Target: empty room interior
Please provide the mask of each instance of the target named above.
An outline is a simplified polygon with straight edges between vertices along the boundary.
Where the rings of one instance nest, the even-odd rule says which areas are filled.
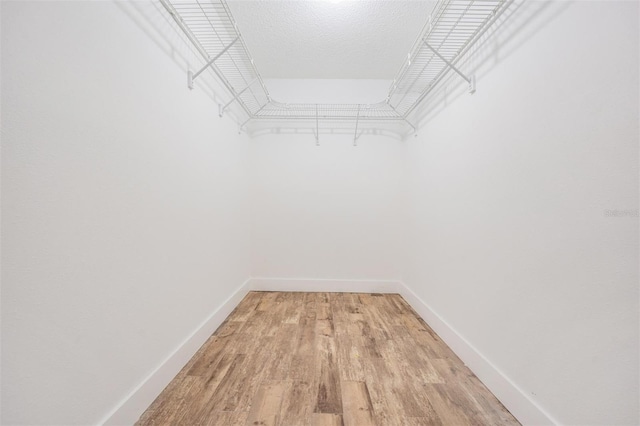
[[[640,3],[636,1],[458,0],[245,0],[0,1],[1,63],[1,425],[639,425],[639,279]]]

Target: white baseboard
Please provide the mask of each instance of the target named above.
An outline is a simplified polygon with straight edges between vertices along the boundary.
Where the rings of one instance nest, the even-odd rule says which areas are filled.
[[[265,278],[259,277],[250,279],[250,286],[251,290],[262,291],[279,291],[302,292],[351,292],[374,293],[398,293],[404,285],[400,281],[370,280],[311,279],[295,278]]]
[[[559,425],[558,421],[554,419],[498,368],[480,352],[405,284],[401,282],[401,287],[399,293],[440,337],[503,404],[523,425]]]
[[[175,350],[101,421],[101,425],[133,425],[167,385],[179,372],[193,356],[196,352],[223,322],[249,291],[250,287],[248,279],[185,339]]]

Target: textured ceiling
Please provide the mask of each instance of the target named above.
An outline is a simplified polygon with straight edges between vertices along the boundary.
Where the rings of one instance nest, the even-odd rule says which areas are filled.
[[[423,26],[434,4],[432,0],[412,1],[392,0],[294,1],[263,0],[257,1],[229,0],[228,4],[260,73],[266,78],[353,79],[393,79]]]

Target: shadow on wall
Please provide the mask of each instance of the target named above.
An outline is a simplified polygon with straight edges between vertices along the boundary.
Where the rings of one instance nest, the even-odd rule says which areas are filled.
[[[511,4],[493,25],[480,38],[456,65],[467,75],[475,75],[477,80],[477,90],[482,90],[482,76],[489,74],[492,69],[507,58],[528,40],[570,7],[571,2],[511,0]],[[445,78],[436,85],[433,90],[411,116],[410,121],[416,123],[416,128],[421,128],[448,106],[461,96],[470,96],[467,82],[454,72],[448,72]]]
[[[114,1],[115,5],[121,10],[141,29],[158,48],[171,59],[178,69],[182,70],[184,74],[184,80],[175,83],[184,85],[184,90],[189,90],[187,84],[187,70],[200,70],[206,63],[203,57],[173,20],[169,13],[159,1],[146,2],[132,1],[127,2],[119,1]],[[207,72],[203,72],[194,82],[195,86],[194,90],[204,92],[213,102],[211,111],[213,119],[221,119],[218,115],[218,105],[227,103],[232,96],[219,80],[210,68]],[[232,105],[225,113],[225,117],[233,119],[238,124],[246,119],[245,113]]]

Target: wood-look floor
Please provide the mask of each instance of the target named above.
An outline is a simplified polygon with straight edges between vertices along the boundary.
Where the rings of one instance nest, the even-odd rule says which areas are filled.
[[[140,418],[137,425],[358,425],[511,425],[519,423],[398,294],[250,292],[225,322],[197,353]]]

